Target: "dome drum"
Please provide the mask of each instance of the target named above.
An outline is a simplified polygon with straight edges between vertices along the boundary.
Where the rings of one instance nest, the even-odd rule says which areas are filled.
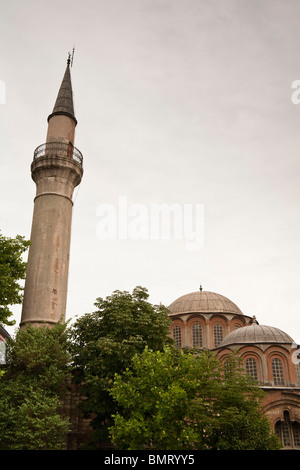
[[[170,320],[172,318],[171,334],[176,341],[177,345],[183,348],[202,348],[213,349],[217,347],[226,335],[227,336],[234,328],[240,328],[251,322],[251,318],[247,316],[230,300],[226,297],[216,293],[202,290],[181,296],[168,307]],[[177,325],[174,331],[175,323]]]

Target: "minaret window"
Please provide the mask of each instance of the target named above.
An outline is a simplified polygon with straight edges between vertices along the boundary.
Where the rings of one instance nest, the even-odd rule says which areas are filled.
[[[177,325],[175,325],[173,329],[173,338],[175,342],[176,347],[180,348],[181,346],[181,328]]]
[[[273,375],[274,385],[283,385],[284,383],[283,367],[281,359],[277,358],[274,358],[272,361],[272,371]]]
[[[257,367],[256,362],[254,358],[247,358],[245,364],[246,373],[251,376],[256,380],[258,380],[257,369]]]
[[[193,339],[193,347],[196,348],[201,347],[203,346],[202,327],[200,323],[201,322],[195,322],[193,325],[192,329]]]
[[[215,347],[218,347],[221,342],[222,342],[223,338],[223,329],[221,324],[215,324],[214,327],[214,343]]]

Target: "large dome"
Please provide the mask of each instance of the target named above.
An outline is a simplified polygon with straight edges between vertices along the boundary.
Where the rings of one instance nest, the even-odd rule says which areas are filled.
[[[199,291],[186,294],[180,297],[173,302],[171,304],[168,308],[170,311],[170,315],[190,313],[229,313],[243,315],[241,311],[232,301],[225,297],[217,293],[199,290]]]
[[[277,328],[268,326],[260,325],[253,323],[252,325],[246,326],[235,330],[228,334],[223,340],[219,347],[242,344],[259,344],[268,343],[279,344],[277,343],[285,344],[289,344],[294,343],[293,339],[289,335]]]

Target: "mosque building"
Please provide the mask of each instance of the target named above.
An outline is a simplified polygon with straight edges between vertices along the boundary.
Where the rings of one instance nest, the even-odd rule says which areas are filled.
[[[203,291],[201,286],[199,291],[183,295],[170,304],[171,334],[178,348],[196,348],[200,350],[210,350],[215,351],[221,361],[225,361],[227,356],[233,352],[238,352],[242,358],[245,371],[257,381],[262,389],[266,392],[262,407],[262,411],[268,418],[274,430],[281,440],[284,448],[300,448],[300,363],[298,346],[290,336],[276,327],[260,325],[254,316],[250,317],[243,314],[239,307],[230,300],[222,295],[212,292]]]
[[[54,108],[48,119],[48,129],[45,143],[35,149],[31,170],[31,174],[36,186],[30,248],[29,252],[23,305],[20,328],[29,323],[35,326],[42,324],[52,325],[65,317],[70,249],[73,190],[80,182],[83,175],[82,154],[74,145],[75,129],[77,122],[74,113],[69,57],[63,79]],[[169,316],[172,321],[170,332],[178,348],[195,348],[215,351],[221,361],[225,361],[229,353],[236,351],[241,355],[246,372],[255,378],[262,389],[266,392],[262,410],[267,416],[285,448],[300,448],[300,369],[297,346],[289,335],[273,326],[260,325],[255,317],[246,316],[231,300],[220,294],[204,291],[201,286],[199,291],[185,294],[173,301],[169,306]],[[78,412],[74,411],[79,399],[78,395],[72,393],[65,405],[73,425],[73,429],[68,448],[72,449],[77,448],[81,437],[88,428],[88,424],[78,417]],[[0,326],[0,343],[4,343],[8,333]]]

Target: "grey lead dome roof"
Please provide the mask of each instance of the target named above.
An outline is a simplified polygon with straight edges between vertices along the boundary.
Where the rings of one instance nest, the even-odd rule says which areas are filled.
[[[170,304],[168,308],[170,311],[170,315],[178,314],[191,313],[231,313],[236,314],[243,315],[242,311],[229,299],[219,294],[213,292],[203,291],[199,291],[186,294],[180,297]]]
[[[293,339],[287,334],[281,330],[277,328],[269,326],[259,325],[256,323],[251,324],[251,325],[239,328],[233,331],[226,336],[218,347],[241,344],[251,344],[274,343],[289,344],[294,343]]]

